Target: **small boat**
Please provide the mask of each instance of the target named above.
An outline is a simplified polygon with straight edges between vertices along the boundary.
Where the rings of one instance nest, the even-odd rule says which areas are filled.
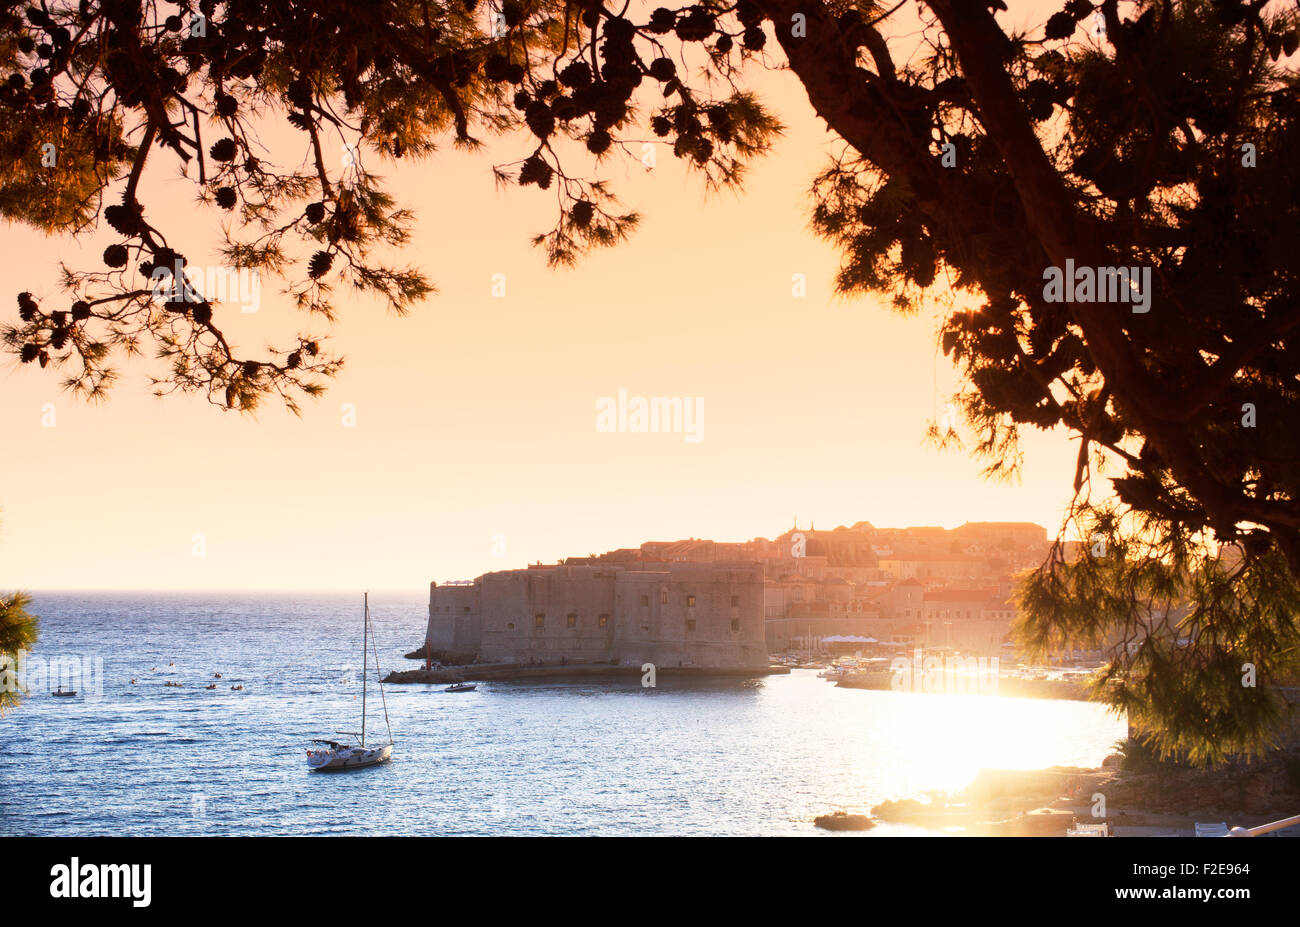
[[[216,683],[212,683],[204,687],[209,690],[214,690],[218,687]]]
[[[242,691],[245,687],[241,684],[237,685],[232,685],[231,688],[232,691]]]
[[[310,743],[322,745],[319,749],[307,748],[307,764],[312,771],[324,772],[357,769],[388,762],[392,756],[393,742],[378,663],[378,654],[372,644],[367,592],[364,598],[362,696],[362,722],[356,745],[325,739],[315,739]],[[377,676],[388,734],[388,743],[381,746],[366,747],[366,717],[368,662],[373,649]],[[339,734],[353,734],[339,730]]]
[[[183,683],[176,681],[165,681],[164,684],[165,687],[174,687],[176,688],[183,687]]]
[[[76,690],[66,690],[60,685],[55,691],[51,693],[53,696],[66,697],[72,697],[76,696],[77,692]]]
[[[449,693],[466,692],[473,691],[477,688],[476,684],[457,683],[450,686],[442,691]]]

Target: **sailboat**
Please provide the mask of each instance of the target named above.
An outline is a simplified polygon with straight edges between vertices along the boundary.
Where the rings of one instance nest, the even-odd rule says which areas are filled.
[[[314,771],[339,771],[367,767],[390,761],[392,754],[393,742],[381,680],[379,676],[378,656],[373,644],[368,603],[368,592],[364,599],[362,698],[362,720],[360,733],[340,731],[335,733],[359,737],[359,741],[355,744],[326,739],[315,739],[312,743],[321,746],[307,749],[307,765]],[[388,743],[378,747],[366,745],[366,716],[368,661],[371,652],[374,652],[377,679],[384,708],[385,721],[388,732]]]

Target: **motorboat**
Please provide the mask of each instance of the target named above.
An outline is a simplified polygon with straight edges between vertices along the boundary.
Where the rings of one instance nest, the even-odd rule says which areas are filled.
[[[476,684],[456,683],[443,690],[444,692],[451,693],[466,692],[473,691],[477,688]]]

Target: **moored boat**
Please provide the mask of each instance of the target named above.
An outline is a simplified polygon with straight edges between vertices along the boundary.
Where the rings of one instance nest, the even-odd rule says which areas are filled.
[[[310,768],[316,771],[334,771],[375,765],[391,760],[392,744],[387,744],[380,747],[367,747],[345,744],[330,740],[313,740],[312,743],[323,745],[323,749],[307,750],[307,761]]]
[[[368,767],[390,761],[393,750],[393,741],[383,693],[382,678],[379,674],[377,651],[373,648],[367,594],[364,599],[363,639],[362,706],[362,720],[358,743],[352,744],[326,739],[314,739],[310,743],[322,745],[317,749],[307,748],[307,764],[312,771],[338,771]],[[371,651],[374,651],[375,666],[388,734],[388,744],[366,747],[366,722],[368,664]],[[339,734],[352,734],[340,730]]]

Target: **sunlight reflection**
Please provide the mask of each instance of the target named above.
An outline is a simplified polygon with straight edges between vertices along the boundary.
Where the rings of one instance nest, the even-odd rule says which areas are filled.
[[[981,768],[1032,769],[1060,765],[1096,765],[1117,738],[1123,735],[1124,722],[1111,716],[1099,717],[1099,706],[1087,703],[971,695],[940,695],[884,692],[874,693],[880,705],[869,712],[869,731],[865,731],[855,762],[880,780],[880,746],[885,745],[890,757],[885,786],[898,795],[917,789],[959,790],[969,784]]]

